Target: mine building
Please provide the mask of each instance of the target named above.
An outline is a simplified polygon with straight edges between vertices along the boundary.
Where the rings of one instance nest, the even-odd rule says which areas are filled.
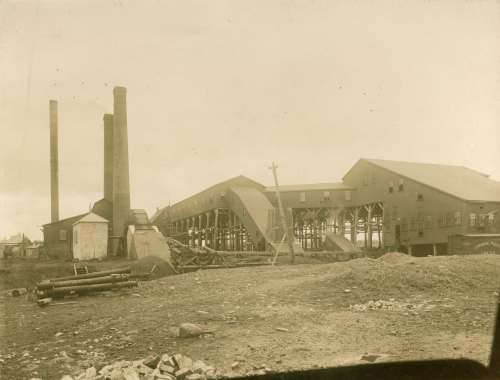
[[[490,247],[489,253],[494,251],[496,235],[500,232],[499,212],[500,208],[500,183],[490,179],[488,175],[465,167],[445,165],[412,163],[362,158],[342,177],[342,182],[280,186],[280,193],[296,251],[308,250],[351,249],[361,235],[366,250],[382,248],[398,250],[416,256],[462,254],[451,247],[452,236],[465,236],[470,240],[476,239],[475,246]],[[266,186],[241,176],[220,183],[175,204],[158,210],[151,220],[166,235],[193,246],[206,245],[217,250],[239,251],[250,250],[273,250],[287,251],[286,244],[280,245],[284,232],[281,224],[275,188]],[[452,246],[458,246],[459,240],[467,244],[466,239],[455,237]],[[374,247],[373,237],[380,243]],[[350,240],[350,247],[345,240]]]

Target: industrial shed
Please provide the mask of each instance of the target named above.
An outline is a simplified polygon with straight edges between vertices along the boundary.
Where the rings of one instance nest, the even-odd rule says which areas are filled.
[[[93,213],[90,213],[73,224],[73,258],[80,260],[101,259],[107,257],[108,235],[108,221],[105,219]]]

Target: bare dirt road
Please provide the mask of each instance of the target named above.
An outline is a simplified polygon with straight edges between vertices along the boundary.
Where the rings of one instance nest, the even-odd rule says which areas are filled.
[[[500,256],[490,255],[414,258],[396,253],[389,253],[376,260],[365,258],[343,263],[246,268],[200,271],[141,283],[133,291],[137,296],[109,297],[86,297],[58,301],[78,303],[41,308],[23,298],[2,297],[0,301],[1,324],[0,353],[2,379],[61,379],[65,374],[75,377],[93,365],[98,370],[105,365],[121,360],[138,360],[153,354],[180,353],[195,360],[200,359],[224,373],[243,375],[254,367],[262,365],[280,371],[363,363],[362,356],[367,354],[378,355],[377,361],[391,361],[466,357],[487,365],[498,303]],[[181,323],[197,323],[205,331],[214,333],[195,338],[181,339],[176,336]]]

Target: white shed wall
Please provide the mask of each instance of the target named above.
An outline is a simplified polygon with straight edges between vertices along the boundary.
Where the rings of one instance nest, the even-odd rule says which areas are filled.
[[[108,224],[100,222],[86,222],[82,223],[78,223],[74,228],[78,229],[78,243],[74,243],[74,259],[85,260],[103,258],[107,258],[108,228]]]

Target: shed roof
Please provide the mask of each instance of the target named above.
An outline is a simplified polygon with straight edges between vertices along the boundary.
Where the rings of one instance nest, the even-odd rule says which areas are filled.
[[[309,184],[289,185],[279,186],[280,192],[303,191],[318,190],[343,190],[354,189],[356,188],[345,184],[341,182],[337,182],[335,183],[325,183]],[[265,189],[266,192],[276,192],[276,186],[270,186]]]
[[[92,213],[89,213],[85,216],[76,222],[72,224],[75,225],[79,223],[88,223],[97,222],[104,223],[108,223],[108,220],[105,219],[96,214],[91,212]]]
[[[490,179],[488,175],[475,170],[460,166],[415,163],[385,160],[361,158],[349,171],[343,178],[344,179],[362,160],[397,174],[462,199],[471,201],[500,202],[500,182]]]
[[[50,227],[50,226],[58,224],[58,223],[70,221],[73,219],[75,220],[79,220],[85,216],[89,214],[90,213],[85,213],[83,214],[82,214],[67,218],[59,220],[59,221],[48,223],[41,226],[44,227]]]

